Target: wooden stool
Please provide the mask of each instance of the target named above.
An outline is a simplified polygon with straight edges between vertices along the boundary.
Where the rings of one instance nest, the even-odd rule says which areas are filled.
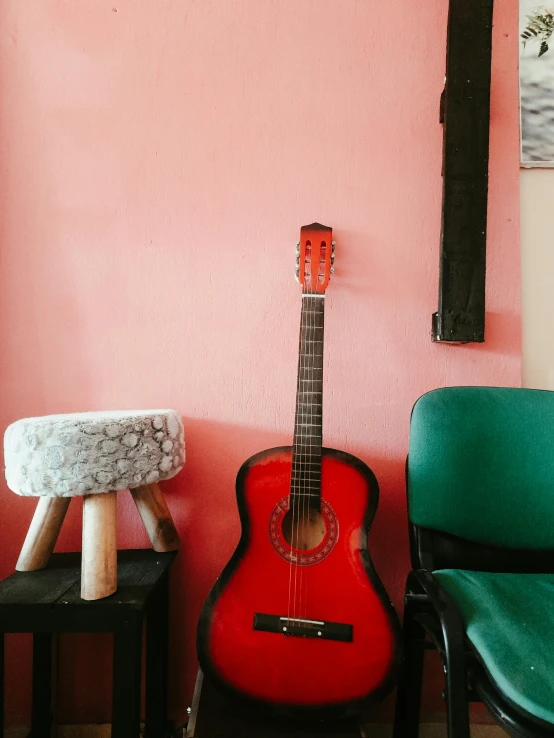
[[[180,416],[173,410],[101,412],[49,416],[18,420],[7,428],[4,440],[7,485],[19,495],[40,497],[37,507],[16,566],[18,572],[46,568],[60,530],[72,496],[83,496],[83,516],[81,597],[86,600],[96,600],[113,594],[117,588],[116,497],[118,490],[130,490],[155,552],[175,551],[179,545],[179,537],[158,482],[175,476],[184,465],[184,432]]]

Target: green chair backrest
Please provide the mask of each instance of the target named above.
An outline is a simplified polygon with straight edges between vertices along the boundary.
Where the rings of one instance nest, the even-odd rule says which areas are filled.
[[[412,414],[407,472],[409,519],[415,525],[445,532],[474,542],[509,548],[534,549],[554,549],[554,392],[528,389],[481,387],[450,387],[429,392],[416,402]]]

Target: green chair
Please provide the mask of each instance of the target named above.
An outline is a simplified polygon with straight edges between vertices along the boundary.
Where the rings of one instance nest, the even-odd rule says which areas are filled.
[[[479,387],[451,387],[430,392],[419,399],[412,412],[407,473],[409,528],[412,568],[407,580],[404,618],[405,662],[397,693],[394,738],[418,738],[424,650],[438,649],[444,669],[448,738],[470,738],[468,702],[483,701],[499,724],[513,737],[554,738],[554,391]]]

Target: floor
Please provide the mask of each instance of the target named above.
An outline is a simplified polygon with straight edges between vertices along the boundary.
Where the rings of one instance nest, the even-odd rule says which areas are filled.
[[[57,738],[110,738],[110,725],[76,725],[74,726],[59,726]],[[506,738],[507,734],[498,727],[488,726],[472,726],[472,738]],[[438,724],[424,724],[421,729],[420,738],[446,738],[446,730],[444,725]],[[367,726],[364,732],[366,738],[390,738],[393,729],[389,726]],[[13,728],[6,730],[5,738],[28,738],[28,728]]]

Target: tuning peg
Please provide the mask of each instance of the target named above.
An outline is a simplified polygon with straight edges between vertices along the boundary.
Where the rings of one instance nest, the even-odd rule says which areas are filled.
[[[332,241],[332,252],[334,255],[336,245],[336,241]]]
[[[330,268],[330,273],[333,274],[335,273],[335,268],[336,267],[332,266]]]
[[[331,264],[334,264],[335,259],[335,255],[334,251],[331,255],[330,262],[331,260]]]

